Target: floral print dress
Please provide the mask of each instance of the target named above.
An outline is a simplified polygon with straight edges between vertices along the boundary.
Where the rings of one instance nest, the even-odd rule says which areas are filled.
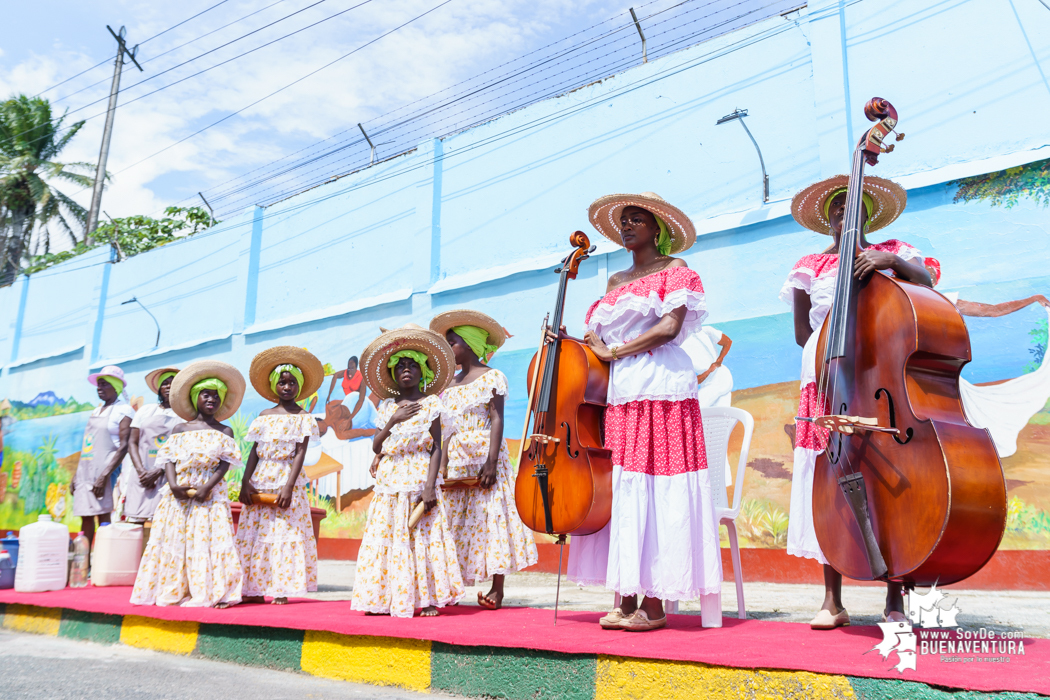
[[[393,427],[383,446],[383,457],[378,467],[373,498],[368,511],[368,519],[358,556],[352,603],[352,609],[401,617],[412,617],[415,610],[430,606],[442,607],[457,602],[463,595],[464,589],[454,541],[446,515],[446,506],[441,489],[437,490],[437,505],[424,515],[414,528],[408,528],[409,518],[424,489],[430,462],[430,451],[434,446],[429,426],[441,415],[441,401],[433,395],[421,399],[421,410],[408,420]],[[376,424],[385,426],[398,408],[395,401],[388,398],[379,404]]]
[[[504,574],[526,568],[539,560],[533,534],[524,525],[517,511],[514,498],[514,471],[510,461],[507,444],[504,439],[499,450],[496,484],[489,488],[474,487],[449,489],[444,492],[445,505],[453,535],[464,582],[468,585],[491,578],[495,574]],[[489,405],[494,395],[508,396],[507,379],[501,371],[490,369],[471,383],[447,388],[441,396],[443,405],[442,422],[443,439],[449,456],[447,478],[477,477],[489,456],[491,429]]]
[[[300,595],[317,590],[317,546],[314,538],[305,476],[301,471],[294,486],[291,505],[287,508],[264,504],[243,506],[235,539],[244,572],[243,596],[286,597]],[[307,413],[292,415],[263,415],[256,418],[249,428],[246,439],[255,443],[259,460],[250,482],[261,493],[280,493],[287,482],[297,445],[307,438],[319,441],[319,430],[315,419]]]
[[[210,607],[220,603],[235,604],[241,601],[243,576],[239,557],[234,544],[232,518],[225,481],[219,481],[203,503],[195,500],[180,501],[173,496],[168,483],[161,488],[162,496],[153,519],[151,535],[140,564],[130,602],[139,605]],[[178,485],[201,488],[210,479],[222,460],[235,467],[241,464],[240,452],[234,439],[213,428],[173,434],[158,451],[155,464],[174,463]]]

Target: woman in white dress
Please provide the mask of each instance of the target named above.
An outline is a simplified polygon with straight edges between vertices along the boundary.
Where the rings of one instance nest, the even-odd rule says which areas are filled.
[[[721,627],[720,595],[722,575],[718,526],[712,501],[695,373],[689,356],[680,344],[699,329],[706,314],[704,291],[699,276],[680,259],[670,256],[688,249],[695,240],[695,227],[685,214],[654,194],[602,196],[590,206],[589,217],[596,230],[632,252],[633,267],[610,276],[606,295],[589,308],[585,341],[600,359],[610,362],[610,381],[605,418],[605,446],[611,450],[614,467],[612,513],[609,525],[594,535],[572,537],[568,576],[578,583],[604,585],[620,594],[622,604],[600,620],[602,628],[645,632],[668,624],[661,601],[700,599],[703,626]]]
[[[160,489],[165,482],[164,470],[156,464],[156,456],[175,426],[183,420],[170,407],[170,386],[179,369],[166,366],[146,374],[145,383],[157,397],[157,403],[143,406],[136,412],[131,424],[129,454],[135,473],[127,476],[123,517],[130,522],[143,523],[152,519],[161,498]]]
[[[85,430],[78,467],[71,485],[73,496],[73,515],[81,517],[83,532],[92,545],[97,523],[109,523],[114,509],[113,487],[111,476],[120,466],[129,449],[131,423],[136,411],[127,403],[124,373],[118,366],[106,366],[100,372],[89,375],[88,381],[96,386],[98,396],[104,402],[91,413]]]
[[[824,397],[816,395],[815,354],[820,329],[833,303],[839,258],[838,249],[845,209],[847,176],[840,175],[816,183],[796,194],[792,202],[792,214],[797,222],[808,229],[833,237],[832,243],[822,253],[806,255],[795,264],[780,292],[780,299],[793,308],[796,343],[804,348],[801,372],[801,392],[798,417],[809,418],[827,413]],[[822,553],[816,537],[812,507],[813,478],[817,456],[826,448],[828,437],[827,431],[801,420],[796,425],[787,547],[788,554],[816,560],[824,566],[825,600],[811,624],[812,629],[829,629],[850,625],[849,616],[841,601],[842,575],[830,566]],[[871,245],[864,235],[887,226],[899,216],[906,204],[906,192],[896,183],[872,176],[865,176],[862,219],[864,227],[859,243],[863,250],[855,257],[855,276],[862,279],[880,269],[909,281],[931,286],[930,277],[922,265],[923,259],[919,251],[909,244],[893,239]],[[891,621],[905,621],[900,584],[889,583],[887,589],[884,617]]]
[[[167,481],[161,488],[162,496],[153,519],[152,531],[141,560],[130,602],[136,605],[145,605],[224,608],[241,602],[243,577],[239,556],[234,544],[232,516],[224,477],[229,467],[241,465],[241,456],[231,428],[220,422],[236,413],[244,394],[245,383],[241,374],[229,364],[207,360],[193,363],[176,375],[170,393],[172,408],[185,422],[176,426],[158,453],[156,461],[164,467]]]
[[[525,527],[514,503],[515,476],[504,437],[504,404],[509,390],[506,376],[499,370],[486,366],[491,357],[506,340],[506,332],[494,319],[477,311],[457,310],[439,314],[430,323],[430,329],[446,338],[461,369],[441,396],[443,406],[442,425],[444,443],[442,471],[446,479],[480,478],[479,484],[461,488],[447,488],[444,493],[446,508],[455,541],[464,583],[469,585],[492,578],[492,586],[486,594],[478,593],[478,605],[492,611],[503,606],[505,573],[519,571],[539,561],[533,533]]]

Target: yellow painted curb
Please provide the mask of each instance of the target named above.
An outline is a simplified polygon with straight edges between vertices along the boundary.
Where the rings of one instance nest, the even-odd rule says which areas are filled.
[[[783,671],[736,669],[708,666],[696,663],[598,656],[595,700],[674,700],[703,697],[736,697],[760,700],[844,698],[855,698],[852,688],[845,676],[828,675],[797,671]]]
[[[431,646],[429,641],[391,638],[342,635],[329,632],[306,630],[301,655],[301,667],[303,671],[320,677],[379,685],[398,686],[414,690],[427,690],[431,685]]]
[[[58,608],[47,608],[35,606],[15,604],[7,604],[3,622],[3,627],[14,631],[57,636],[60,628],[62,610]]]
[[[192,621],[170,621],[130,615],[124,617],[121,628],[120,641],[126,645],[176,654],[187,655],[193,652],[196,646],[199,623]]]

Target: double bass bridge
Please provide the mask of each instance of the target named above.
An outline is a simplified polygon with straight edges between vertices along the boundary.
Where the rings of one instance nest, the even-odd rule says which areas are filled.
[[[847,435],[855,435],[857,431],[876,432],[898,435],[900,431],[895,427],[878,426],[878,418],[843,415],[825,415],[811,418],[796,417],[796,421],[810,422],[816,426],[832,432],[837,432]]]

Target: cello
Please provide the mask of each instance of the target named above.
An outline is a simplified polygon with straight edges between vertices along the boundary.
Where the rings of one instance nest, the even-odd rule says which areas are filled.
[[[552,324],[543,326],[543,340],[529,367],[529,394],[524,433],[520,448],[515,486],[516,506],[524,524],[532,530],[558,536],[558,544],[564,544],[565,536],[593,534],[603,528],[610,520],[612,497],[612,452],[603,447],[602,425],[609,382],[609,364],[601,361],[585,343],[568,337],[551,338],[550,329],[561,329],[567,282],[576,278],[580,264],[594,249],[584,232],[576,231],[569,237],[574,249],[557,270],[560,277]]]
[[[968,424],[959,391],[959,372],[972,359],[968,333],[960,313],[948,299],[930,288],[874,271],[864,282],[855,280],[853,259],[860,250],[862,197],[865,165],[876,165],[879,155],[894,150],[883,142],[897,124],[897,112],[888,101],[875,97],[865,105],[865,116],[876,123],[860,140],[854,151],[841,237],[835,301],[820,331],[816,354],[818,404],[827,414],[809,420],[830,432],[827,447],[817,458],[812,499],[815,530],[823,554],[835,570],[852,579],[894,581],[909,587],[956,583],[978,572],[996,551],[1004,533],[1007,507],[1004,473],[988,431]]]

